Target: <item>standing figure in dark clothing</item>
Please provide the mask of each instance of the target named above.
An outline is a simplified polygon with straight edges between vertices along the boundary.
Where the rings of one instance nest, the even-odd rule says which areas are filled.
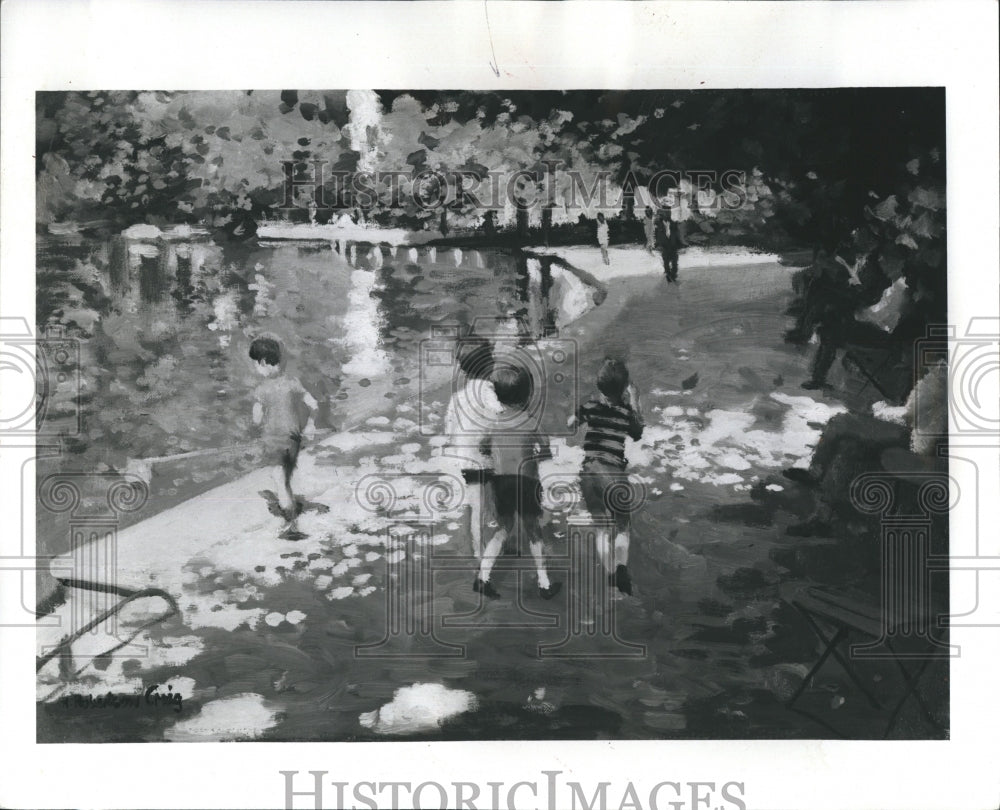
[[[665,206],[660,223],[660,227],[657,229],[664,270],[667,281],[672,283],[677,281],[679,249],[683,243],[680,232],[679,224],[672,220],[670,208]]]
[[[495,212],[492,210],[487,210],[484,216],[483,225],[483,231],[486,238],[491,240],[496,234]]]

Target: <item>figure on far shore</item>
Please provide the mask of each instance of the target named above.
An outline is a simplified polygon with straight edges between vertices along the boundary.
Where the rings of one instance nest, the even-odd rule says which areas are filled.
[[[673,283],[677,281],[678,275],[678,260],[680,247],[684,244],[679,224],[672,219],[670,207],[664,207],[661,220],[661,224],[658,233],[660,241],[661,254],[665,275],[668,282]]]
[[[601,252],[603,263],[606,265],[610,265],[608,249],[609,243],[609,226],[603,213],[598,213],[597,218],[597,239]]]
[[[491,241],[496,235],[496,229],[495,212],[492,210],[487,210],[484,216],[483,223],[483,232],[485,237]]]

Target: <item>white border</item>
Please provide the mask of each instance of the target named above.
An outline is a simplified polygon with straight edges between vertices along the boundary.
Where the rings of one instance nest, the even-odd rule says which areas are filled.
[[[814,87],[860,85],[946,85],[948,111],[950,320],[964,327],[972,315],[997,316],[998,137],[997,8],[994,2],[735,3],[488,3],[499,77],[493,74],[483,3],[85,2],[9,0],[2,5],[2,311],[32,317],[34,261],[33,93],[36,89],[353,87],[466,89]],[[0,629],[0,727],[4,745],[0,766],[0,805],[12,807],[282,807],[284,786],[278,770],[329,770],[327,779],[506,781],[541,779],[541,769],[563,770],[563,779],[615,781],[619,797],[626,781],[742,781],[748,808],[906,808],[996,808],[999,800],[997,668],[1000,628],[952,632],[963,653],[952,669],[952,740],[932,743],[744,742],[269,744],[36,745],[34,741],[34,641],[31,629]],[[980,465],[981,553],[999,554],[993,516],[998,488],[996,463]],[[10,506],[3,511],[0,554],[16,554],[16,516]],[[984,614],[999,620],[996,574],[983,576]],[[962,508],[953,520],[953,538],[967,537],[975,515]],[[17,492],[19,474],[4,461],[3,494]]]

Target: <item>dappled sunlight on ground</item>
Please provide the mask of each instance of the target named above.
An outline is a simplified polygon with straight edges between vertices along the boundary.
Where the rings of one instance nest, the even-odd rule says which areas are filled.
[[[647,421],[645,436],[627,447],[630,477],[646,498],[633,523],[633,597],[615,596],[582,619],[572,607],[582,585],[567,556],[573,523],[585,519],[576,478],[582,458],[579,436],[554,438],[552,460],[542,463],[542,479],[567,481],[574,508],[556,513],[546,527],[553,577],[568,584],[560,599],[542,602],[525,557],[500,560],[495,580],[503,598],[483,603],[471,588],[474,566],[461,501],[429,484],[457,476],[462,463],[441,455],[442,438],[417,423],[417,401],[395,401],[364,418],[356,428],[307,441],[295,480],[307,508],[298,524],[307,537],[295,542],[279,538],[281,522],[257,493],[268,485],[261,470],[127,529],[118,545],[123,585],[164,587],[176,596],[181,614],[146,629],[110,659],[79,641],[71,664],[55,657],[39,673],[40,736],[86,739],[114,727],[114,739],[249,739],[346,740],[400,737],[423,739],[734,737],[810,737],[818,730],[782,706],[814,656],[814,641],[778,597],[777,585],[788,572],[773,561],[772,549],[789,547],[783,528],[797,516],[750,500],[752,487],[783,495],[779,471],[806,463],[826,421],[846,409],[828,397],[801,395],[806,357],[781,342],[788,268],[764,262],[681,274],[680,287],[660,281],[647,253],[630,250],[648,269],[607,300],[618,309],[612,318],[598,306],[591,333],[579,339],[578,392],[586,397],[605,351],[621,351],[640,390]],[[406,642],[424,659],[361,654],[388,635],[390,577],[406,576],[420,603],[433,606],[434,635]],[[66,695],[141,691],[151,684],[171,685],[184,697],[183,712],[68,715],[58,707]],[[544,656],[577,620],[584,631],[611,620],[616,632],[581,657]],[[875,727],[839,681],[831,681],[830,694],[858,735],[871,735]],[[441,424],[444,394],[423,403],[425,427]],[[119,636],[141,626],[152,609],[120,617]],[[437,561],[430,583],[419,580],[420,559]],[[753,299],[740,298],[740,279],[753,275]]]

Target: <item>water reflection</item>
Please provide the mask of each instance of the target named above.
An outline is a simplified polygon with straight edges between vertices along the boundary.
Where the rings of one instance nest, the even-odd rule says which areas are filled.
[[[50,238],[38,240],[39,322],[63,321],[82,333],[84,433],[73,440],[78,461],[97,458],[115,467],[126,459],[223,446],[245,440],[254,381],[247,355],[250,340],[262,331],[276,335],[286,348],[289,369],[320,403],[319,426],[341,424],[364,404],[353,404],[361,379],[384,379],[386,385],[420,378],[419,346],[434,326],[471,324],[481,318],[491,319],[498,336],[509,332],[517,344],[545,336],[581,313],[573,301],[588,300],[589,288],[571,274],[515,252],[359,245],[217,245],[207,239],[116,238],[101,242],[77,238],[75,242]],[[86,266],[99,278],[82,292],[76,288]],[[65,300],[78,301],[72,310]]]
[[[383,377],[389,373],[391,364],[389,356],[383,348],[383,338],[390,325],[384,309],[380,307],[374,294],[378,274],[361,268],[350,273],[351,288],[348,294],[348,308],[343,319],[343,335],[341,339],[349,354],[349,358],[343,366],[343,372],[348,375],[371,379]],[[374,247],[369,255],[371,261],[378,249]],[[380,251],[376,262],[381,265]]]

